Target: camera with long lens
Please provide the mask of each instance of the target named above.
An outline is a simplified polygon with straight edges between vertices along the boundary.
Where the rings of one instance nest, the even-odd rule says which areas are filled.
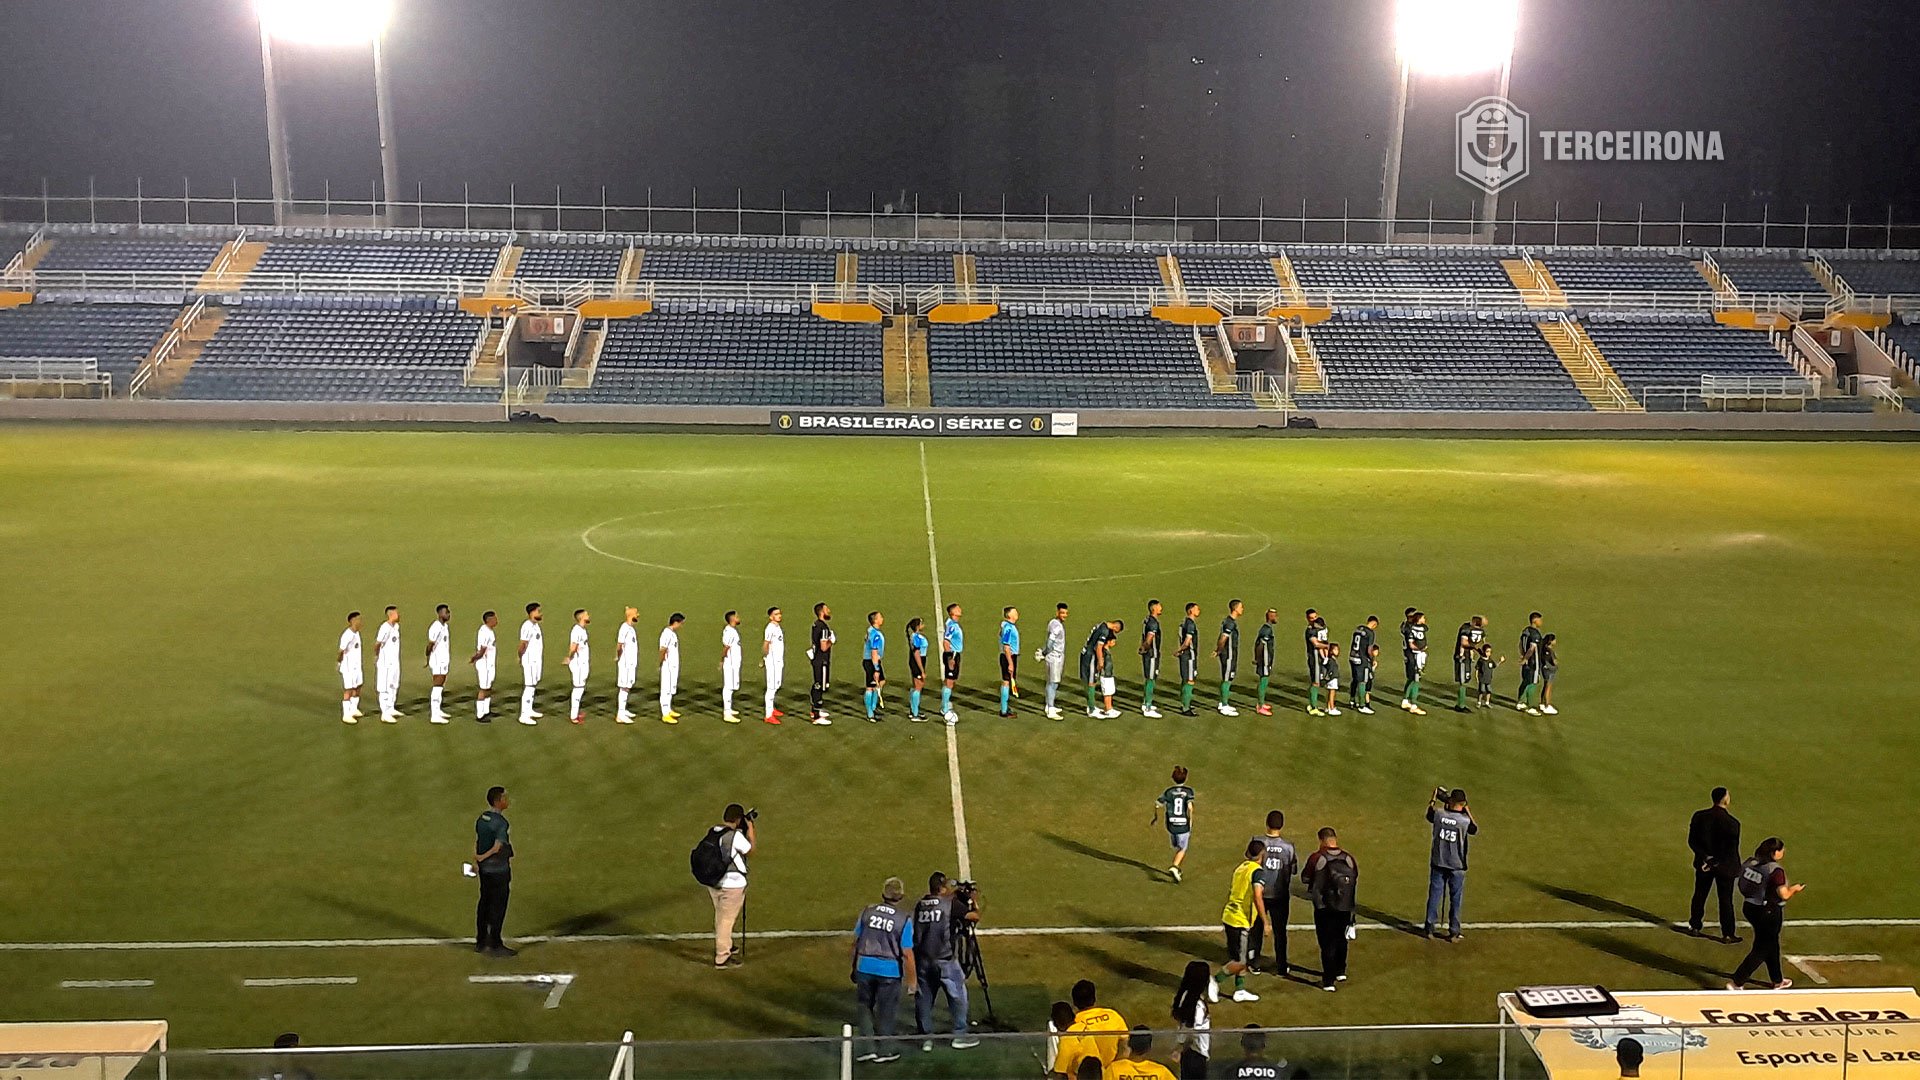
[[[757,808],[750,808],[743,813],[742,820],[746,822],[752,822],[757,821],[758,816],[758,812]]]
[[[977,908],[976,900],[977,884],[972,881],[955,881],[954,886],[954,904],[956,921],[963,930],[972,928],[970,922],[959,917],[975,912]]]

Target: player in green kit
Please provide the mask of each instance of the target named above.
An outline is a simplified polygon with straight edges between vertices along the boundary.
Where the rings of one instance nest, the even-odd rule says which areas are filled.
[[[1325,678],[1324,670],[1327,660],[1325,625],[1317,610],[1309,608],[1305,613],[1306,624],[1304,634],[1305,656],[1309,700],[1306,712],[1311,716],[1323,716],[1327,713],[1321,708],[1320,699]]]
[[[1143,692],[1141,714],[1147,718],[1158,718],[1162,715],[1153,704],[1160,664],[1162,631],[1159,617],[1163,605],[1156,598],[1148,601],[1147,614],[1143,622],[1141,639],[1139,648],[1143,671]]]
[[[1272,708],[1266,703],[1275,653],[1275,625],[1277,621],[1277,610],[1270,608],[1266,610],[1263,623],[1257,632],[1254,647],[1254,657],[1255,673],[1258,679],[1256,713],[1263,716],[1272,716]]]
[[[1222,621],[1216,643],[1215,654],[1219,660],[1221,673],[1219,711],[1224,716],[1237,716],[1237,710],[1230,703],[1231,686],[1236,675],[1240,636],[1238,618],[1243,610],[1243,603],[1237,599],[1229,600],[1228,612]]]
[[[1416,716],[1423,716],[1427,713],[1419,704],[1418,700],[1427,656],[1426,645],[1426,618],[1423,612],[1409,608],[1405,620],[1401,627],[1406,686],[1400,708]]]
[[[1454,650],[1454,676],[1457,687],[1457,694],[1454,712],[1469,712],[1467,703],[1474,679],[1480,646],[1485,640],[1486,623],[1482,616],[1474,615],[1457,629]]]
[[[1372,715],[1373,711],[1370,706],[1371,688],[1377,664],[1378,650],[1377,641],[1378,617],[1370,614],[1365,621],[1354,629],[1349,652],[1351,705],[1361,714]]]
[[[1158,796],[1150,825],[1158,823],[1164,809],[1165,823],[1173,852],[1172,863],[1167,871],[1176,883],[1182,880],[1181,867],[1189,846],[1192,824],[1192,810],[1196,793],[1187,783],[1189,772],[1184,766],[1175,766],[1171,774],[1172,785]]]
[[[1081,660],[1082,675],[1087,685],[1088,717],[1105,719],[1116,718],[1120,713],[1111,706],[1116,684],[1113,673],[1112,646],[1124,625],[1118,620],[1109,620],[1095,624],[1083,649]],[[1104,707],[1099,701],[1104,697]]]
[[[1200,604],[1188,603],[1184,607],[1185,617],[1181,625],[1179,642],[1176,653],[1181,683],[1181,715],[1191,717],[1198,715],[1192,707],[1192,701],[1197,673],[1197,618],[1200,614]]]

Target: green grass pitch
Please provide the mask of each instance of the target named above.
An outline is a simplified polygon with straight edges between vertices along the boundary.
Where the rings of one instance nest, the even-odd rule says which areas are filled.
[[[1791,909],[1787,952],[1882,954],[1827,973],[1838,983],[1911,985],[1920,966],[1920,926],[1810,926],[1811,920],[1920,919],[1914,596],[1920,585],[1920,449],[1883,443],[1094,438],[924,443],[942,596],[965,605],[971,648],[957,737],[971,860],[995,927],[1178,927],[1216,924],[1233,858],[1269,807],[1283,807],[1304,853],[1317,826],[1335,824],[1362,863],[1361,902],[1384,918],[1420,921],[1425,889],[1425,795],[1438,783],[1468,787],[1483,825],[1467,893],[1469,921],[1600,924],[1475,932],[1457,947],[1371,930],[1354,946],[1354,981],[1337,996],[1264,977],[1258,1005],[1221,1005],[1216,1025],[1493,1020],[1495,992],[1526,982],[1587,981],[1638,989],[1718,985],[1740,952],[1639,923],[1686,914],[1685,820],[1714,783],[1730,784],[1749,839],[1785,835],[1792,874],[1812,884]],[[686,850],[730,798],[764,811],[749,916],[754,931],[847,927],[889,873],[915,883],[957,861],[945,731],[903,722],[904,664],[895,659],[888,723],[860,723],[853,649],[838,664],[833,728],[759,725],[757,669],[749,663],[739,728],[718,720],[719,616],[738,607],[751,644],[771,603],[789,612],[788,711],[804,711],[806,609],[827,599],[847,645],[871,608],[886,611],[896,658],[907,617],[934,615],[919,441],[738,436],[17,426],[0,430],[0,563],[9,627],[0,719],[5,768],[0,938],[12,943],[381,939],[470,935],[474,889],[458,872],[486,786],[509,785],[518,851],[508,935],[665,935],[710,927],[709,903],[687,874]],[[744,969],[716,974],[700,941],[552,941],[503,964],[449,946],[1,951],[0,1014],[13,1019],[166,1016],[177,1046],[259,1045],[286,1028],[314,1043],[504,1039],[713,1038],[835,1033],[852,1012],[844,939],[755,940]],[[1209,633],[1230,596],[1281,614],[1277,716],[1254,717],[1244,672],[1238,717],[1089,720],[1043,721],[1032,662],[1017,720],[995,718],[991,643],[1001,606],[1019,605],[1029,653],[1057,599],[1073,604],[1073,650],[1096,615],[1125,618],[1130,646],[1147,596],[1202,603]],[[1562,642],[1561,716],[1402,714],[1391,634],[1405,605],[1424,607],[1441,650],[1463,616],[1483,611],[1505,656],[1532,607]],[[1217,930],[988,938],[997,1012],[1030,1032],[1075,978],[1094,977],[1127,1018],[1161,1024],[1183,962],[1221,957]],[[545,721],[534,730],[511,723],[518,671],[502,662],[503,723],[471,723],[471,670],[456,662],[446,728],[425,723],[424,635],[435,602],[451,603],[460,657],[483,607],[501,611],[503,643],[534,599],[549,610]],[[1383,618],[1383,707],[1377,716],[1305,717],[1296,644],[1304,607],[1325,611],[1337,640],[1369,612]],[[375,613],[392,602],[405,614],[404,723],[340,724],[331,652],[346,609]],[[640,608],[643,648],[671,610],[686,611],[681,726],[655,723],[647,664],[630,729],[612,724],[612,634],[625,603]],[[1185,885],[1162,879],[1167,843],[1147,815],[1174,762],[1189,765],[1200,799]],[[566,613],[592,609],[597,662],[584,729],[564,723]],[[465,976],[502,970],[577,974],[561,1005]],[[245,988],[244,978],[349,975],[353,987]],[[65,990],[63,979],[137,979],[150,990]],[[1121,704],[1137,704],[1137,669],[1123,650]],[[1451,704],[1444,651],[1426,700]]]

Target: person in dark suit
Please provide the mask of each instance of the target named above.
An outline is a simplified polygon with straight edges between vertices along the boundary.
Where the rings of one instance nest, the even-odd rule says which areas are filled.
[[[1715,787],[1711,793],[1711,806],[1693,813],[1689,828],[1688,844],[1693,856],[1694,885],[1688,925],[1695,936],[1703,936],[1705,902],[1709,892],[1717,890],[1721,934],[1718,941],[1733,944],[1742,940],[1735,932],[1734,890],[1741,863],[1740,823],[1729,811],[1730,796],[1727,787]]]

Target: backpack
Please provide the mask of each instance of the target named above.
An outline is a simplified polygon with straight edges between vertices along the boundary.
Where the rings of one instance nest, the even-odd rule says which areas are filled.
[[[692,875],[697,882],[710,888],[718,888],[726,874],[732,870],[732,839],[735,830],[715,826],[708,831],[690,852],[690,864]]]
[[[1351,857],[1343,851],[1323,860],[1315,877],[1314,896],[1317,908],[1339,911],[1352,911],[1354,904],[1357,878],[1356,867]]]

